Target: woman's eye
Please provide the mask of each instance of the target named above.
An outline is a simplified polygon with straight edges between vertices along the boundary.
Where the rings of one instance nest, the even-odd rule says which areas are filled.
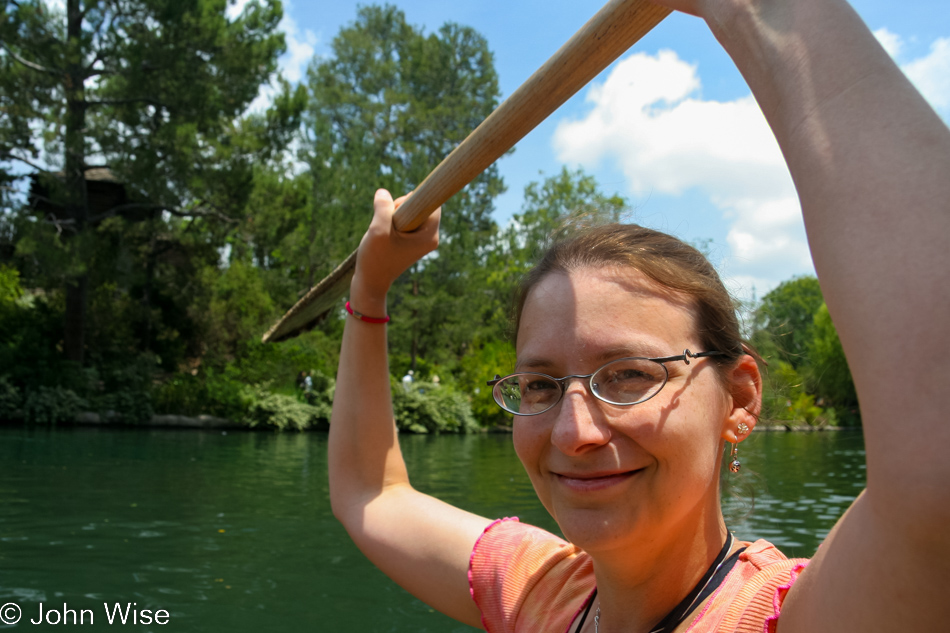
[[[647,381],[655,380],[653,376],[645,372],[632,369],[625,369],[613,373],[609,376],[608,380],[612,382],[624,382]]]
[[[547,390],[556,389],[556,386],[550,380],[534,380],[527,383],[524,388],[524,392],[537,392]]]

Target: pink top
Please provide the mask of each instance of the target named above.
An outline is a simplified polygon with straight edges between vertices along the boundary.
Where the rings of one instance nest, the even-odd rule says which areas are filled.
[[[472,596],[481,612],[483,625],[488,633],[566,632],[596,586],[592,563],[587,554],[575,546],[539,528],[523,524],[516,519],[504,519],[492,523],[477,541],[470,560],[469,579]],[[773,633],[786,594],[808,561],[804,559],[788,559],[770,543],[760,540],[747,545],[736,565],[703,608],[692,615],[688,633]]]

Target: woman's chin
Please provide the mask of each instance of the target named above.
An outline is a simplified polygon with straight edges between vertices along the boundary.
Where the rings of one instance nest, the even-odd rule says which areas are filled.
[[[637,540],[636,535],[642,534],[644,527],[630,508],[616,507],[582,508],[568,507],[555,507],[555,518],[562,532],[567,540],[589,553],[614,550],[620,547],[628,547],[631,540]]]

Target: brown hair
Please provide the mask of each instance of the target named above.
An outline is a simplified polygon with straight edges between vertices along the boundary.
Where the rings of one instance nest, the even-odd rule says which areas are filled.
[[[712,265],[697,249],[670,235],[633,224],[608,224],[584,229],[550,247],[536,266],[522,279],[515,298],[514,334],[516,339],[525,302],[532,289],[549,274],[557,272],[567,273],[578,269],[617,266],[634,268],[660,285],[686,297],[691,301],[696,312],[699,339],[703,347],[693,352],[717,350],[724,354],[712,358],[723,371],[745,353],[755,354],[742,338],[733,300]]]

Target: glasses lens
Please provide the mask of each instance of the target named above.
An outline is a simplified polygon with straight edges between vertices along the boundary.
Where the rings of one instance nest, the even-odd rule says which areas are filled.
[[[496,383],[493,388],[493,398],[498,405],[511,413],[525,415],[540,413],[555,405],[560,398],[561,392],[560,385],[551,378],[540,374],[523,373],[510,376]]]
[[[600,369],[592,378],[592,387],[595,394],[601,399],[613,404],[635,404],[651,398],[665,385],[668,375],[664,364],[641,358],[626,358],[611,362]]]

